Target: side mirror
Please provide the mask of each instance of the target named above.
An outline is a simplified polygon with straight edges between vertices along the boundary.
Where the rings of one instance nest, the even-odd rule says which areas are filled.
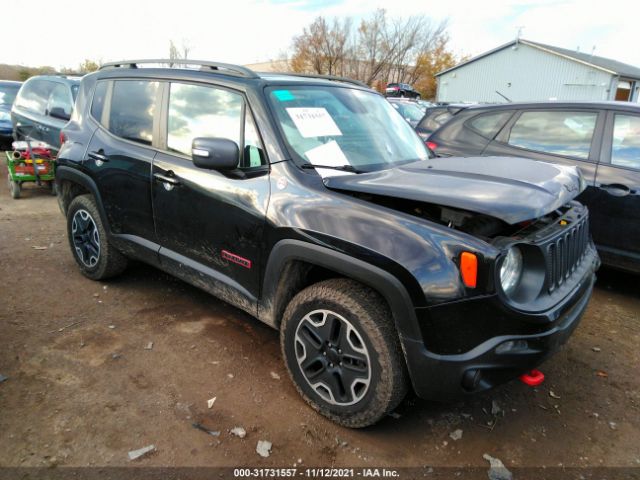
[[[195,166],[200,168],[212,170],[233,170],[238,167],[239,159],[239,148],[235,141],[222,138],[195,138],[192,143],[192,159]]]
[[[49,116],[60,119],[65,120],[70,120],[70,116],[67,112],[66,113],[62,107],[54,107],[49,111]]]

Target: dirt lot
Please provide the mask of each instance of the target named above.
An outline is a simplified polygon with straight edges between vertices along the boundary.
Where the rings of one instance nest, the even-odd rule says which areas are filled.
[[[0,385],[0,466],[272,466],[289,467],[301,461],[302,466],[474,466],[488,468],[485,452],[502,460],[508,468],[545,466],[554,467],[640,466],[640,278],[603,269],[586,316],[566,347],[542,367],[548,380],[536,390],[515,381],[497,390],[454,405],[440,405],[409,397],[394,414],[374,427],[354,432],[334,425],[314,413],[301,400],[287,376],[281,360],[277,333],[245,314],[188,285],[139,263],[113,282],[95,283],[81,276],[69,252],[63,218],[54,199],[43,189],[26,188],[23,199],[11,200],[4,180],[0,188],[0,373],[10,378]],[[154,444],[156,451],[132,463],[128,460],[127,451]],[[255,452],[258,439],[273,442],[270,458],[262,458]],[[191,426],[195,421],[221,434],[216,438]],[[228,433],[235,425],[246,428],[244,440]],[[463,438],[453,441],[449,433],[461,428]],[[218,398],[209,410],[206,400]]]

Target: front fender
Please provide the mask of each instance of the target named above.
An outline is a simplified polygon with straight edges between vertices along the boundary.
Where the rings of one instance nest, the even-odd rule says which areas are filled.
[[[397,329],[401,337],[418,338],[420,334],[413,306],[413,302],[405,286],[394,276],[381,268],[354,257],[327,247],[292,239],[286,239],[278,242],[272,250],[265,268],[263,289],[258,309],[258,318],[267,323],[277,327],[280,320],[277,316],[285,309],[277,289],[282,287],[281,280],[283,272],[289,262],[297,260],[332,270],[340,274],[358,281],[370,287],[378,292],[385,298],[391,309]]]

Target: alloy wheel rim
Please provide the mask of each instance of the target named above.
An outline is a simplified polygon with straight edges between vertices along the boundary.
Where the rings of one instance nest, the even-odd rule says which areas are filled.
[[[294,339],[296,359],[301,372],[308,384],[323,400],[332,405],[347,406],[359,402],[368,392],[371,381],[371,366],[369,353],[361,335],[350,321],[333,311],[321,309],[306,314],[297,326]]]
[[[72,239],[77,256],[84,265],[91,268],[96,266],[99,260],[100,252],[100,239],[98,229],[95,222],[89,213],[83,209],[79,209],[74,215],[72,221]]]

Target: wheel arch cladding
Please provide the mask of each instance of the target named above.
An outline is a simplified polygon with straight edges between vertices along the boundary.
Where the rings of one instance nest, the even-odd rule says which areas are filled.
[[[346,254],[324,247],[297,240],[282,240],[275,245],[271,252],[265,269],[261,299],[258,311],[260,319],[266,323],[278,328],[284,311],[291,298],[299,291],[309,285],[304,282],[305,276],[312,267],[320,267],[341,276],[355,280],[379,293],[388,304],[393,316],[396,328],[401,339],[405,337],[416,339],[421,338],[412,301],[404,285],[395,277],[381,268]]]
[[[92,178],[88,175],[75,169],[64,166],[59,166],[56,170],[56,182],[61,188],[59,199],[61,209],[65,215],[72,200],[79,195],[88,194],[92,195],[99,212],[107,233],[111,233],[111,231],[98,187]]]

